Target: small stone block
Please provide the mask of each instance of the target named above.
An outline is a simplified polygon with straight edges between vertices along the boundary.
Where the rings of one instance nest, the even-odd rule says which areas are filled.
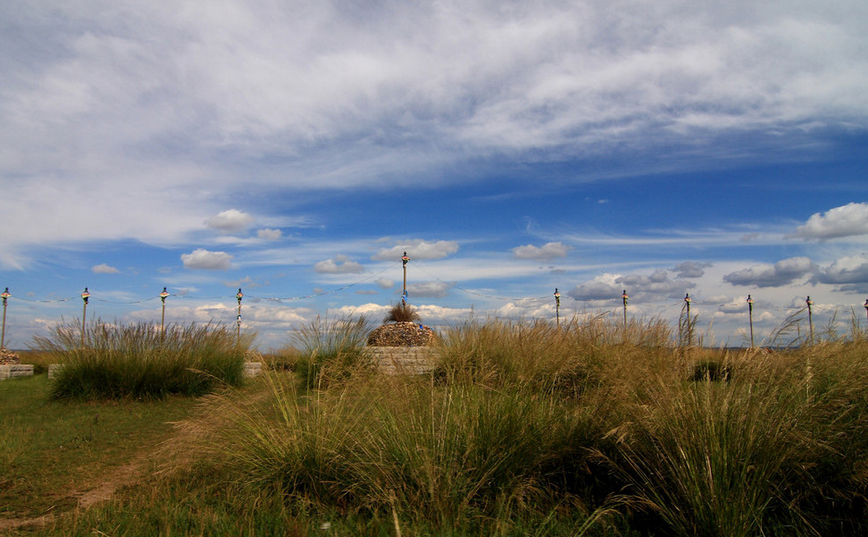
[[[261,362],[244,362],[244,372],[243,376],[247,378],[254,377],[258,376],[261,372],[262,365]]]
[[[9,365],[4,365],[0,366],[0,380],[3,380],[28,376],[34,376],[34,366],[31,364],[11,364]]]

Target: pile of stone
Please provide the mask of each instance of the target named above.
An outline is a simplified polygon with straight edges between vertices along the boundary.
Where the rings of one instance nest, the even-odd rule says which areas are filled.
[[[368,338],[368,345],[382,347],[423,346],[431,345],[434,341],[434,332],[431,328],[418,323],[408,322],[401,322],[382,325],[371,332]]]
[[[19,356],[10,350],[5,348],[0,348],[0,365],[7,365],[20,364],[20,360]]]
[[[11,365],[20,364],[20,358],[13,352],[5,348],[0,347],[0,365]]]

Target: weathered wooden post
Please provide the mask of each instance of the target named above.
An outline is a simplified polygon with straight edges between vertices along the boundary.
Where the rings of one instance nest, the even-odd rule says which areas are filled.
[[[160,294],[162,304],[161,325],[161,343],[164,339],[164,326],[165,316],[166,298],[171,295],[167,291],[165,286],[163,290]]]
[[[687,323],[686,323],[688,338],[688,347],[692,346],[692,328],[690,320],[690,308],[691,300],[688,293],[686,293],[684,300],[686,307],[686,319]]]
[[[242,292],[240,287],[237,293],[236,297],[238,305],[237,316],[237,327],[236,342],[236,346],[240,346],[240,329],[242,320],[241,313],[241,304],[243,296]]]
[[[5,348],[5,329],[6,319],[7,299],[11,296],[7,286],[4,291],[0,296],[2,299],[3,310],[2,323],[2,332],[0,332],[0,349]],[[868,301],[865,302],[868,304]],[[868,308],[868,306],[865,307]]]
[[[81,294],[81,296],[83,303],[82,330],[81,331],[81,344],[83,348],[85,345],[86,321],[86,311],[90,294],[89,294],[87,286]]]
[[[558,293],[558,288],[556,288],[554,294],[554,295],[556,302],[556,322],[558,329],[559,327],[559,314],[560,298],[561,296],[559,292]]]
[[[407,290],[407,265],[409,261],[409,258],[406,251],[402,255],[403,278],[402,301],[402,308],[406,308],[406,304],[408,295]]]
[[[806,304],[808,312],[809,324],[809,330],[810,344],[814,344],[814,336],[812,318],[812,307],[813,303],[809,295],[806,299]]]
[[[621,296],[623,304],[623,319],[624,337],[626,343],[627,323],[627,315],[628,293],[624,289]]]
[[[755,347],[754,346],[754,335],[752,319],[753,301],[750,294],[749,296],[748,294],[747,301],[749,309],[750,336],[751,344],[751,348]]]

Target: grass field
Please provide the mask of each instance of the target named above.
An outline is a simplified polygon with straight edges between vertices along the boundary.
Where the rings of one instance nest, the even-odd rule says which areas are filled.
[[[365,323],[349,320],[307,331],[303,350],[291,349],[268,360],[276,366],[256,381],[198,398],[169,397],[160,401],[52,402],[46,377],[1,382],[0,495],[7,532],[34,535],[612,535],[754,536],[863,535],[868,531],[868,343],[860,330],[810,347],[773,352],[753,348],[733,352],[671,346],[669,328],[656,321],[631,323],[627,330],[602,318],[561,323],[472,322],[440,334],[435,372],[410,378],[375,374],[360,357],[353,327],[366,330]],[[48,513],[49,518],[12,529],[9,519],[37,519]],[[297,368],[315,358],[319,366]]]

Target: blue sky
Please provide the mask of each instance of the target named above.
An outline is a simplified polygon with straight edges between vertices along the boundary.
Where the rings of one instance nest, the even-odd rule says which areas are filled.
[[[81,316],[83,287],[92,293],[87,315],[120,322],[160,321],[159,291],[168,287],[168,321],[235,323],[235,292],[243,288],[243,329],[256,332],[263,350],[286,345],[291,331],[321,315],[369,314],[375,321],[401,296],[401,252],[408,251],[408,294],[428,325],[440,326],[476,317],[554,318],[554,288],[562,292],[561,315],[620,313],[622,289],[629,291],[629,315],[676,321],[686,292],[709,343],[743,345],[748,325],[746,296],[753,295],[755,330],[762,339],[812,296],[816,321],[865,319],[868,277],[868,5],[860,1],[729,2],[643,1],[285,2],[281,1],[13,2],[0,4],[0,186],[3,198],[0,232],[0,287],[9,287],[6,346],[22,348],[53,324]]]

